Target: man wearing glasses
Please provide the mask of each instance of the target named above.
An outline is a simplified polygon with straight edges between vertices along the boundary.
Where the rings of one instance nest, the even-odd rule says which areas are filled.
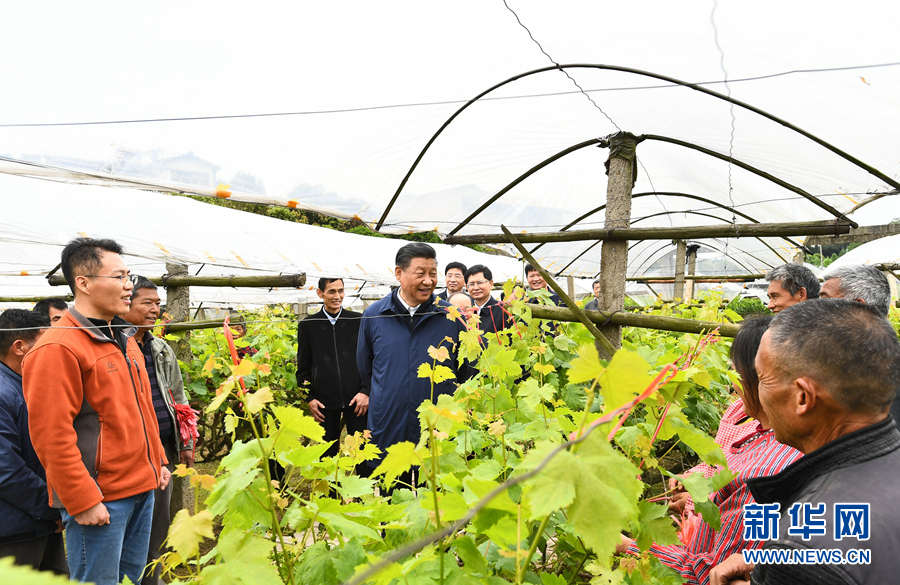
[[[508,327],[510,322],[498,301],[491,296],[493,285],[492,273],[488,267],[479,264],[471,267],[467,272],[466,277],[467,289],[475,304],[474,311],[479,317],[479,328],[486,333],[495,333]]]
[[[60,510],[65,529],[69,568],[72,580],[111,584],[118,583],[125,577],[138,584],[147,559],[153,504],[153,490],[167,486],[170,476],[161,442],[143,355],[132,337],[136,328],[117,316],[129,312],[133,286],[119,245],[112,240],[79,238],[69,243],[62,252],[62,271],[75,296],[74,307],[41,337],[23,361],[23,383],[33,446],[46,471],[51,506]]]

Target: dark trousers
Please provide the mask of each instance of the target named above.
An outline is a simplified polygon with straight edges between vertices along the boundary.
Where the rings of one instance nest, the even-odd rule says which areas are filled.
[[[166,550],[163,543],[167,537],[170,524],[171,524],[170,507],[174,483],[177,478],[173,476],[165,489],[157,489],[153,491],[154,501],[152,523],[150,534],[150,541],[147,560],[148,564],[159,558]],[[156,565],[153,570],[144,574],[141,581],[141,585],[166,585],[161,578],[161,565]],[[180,461],[180,456],[168,442],[164,447],[168,463],[167,467],[171,473]]]
[[[348,435],[352,435],[357,432],[365,432],[367,424],[367,415],[357,416],[355,412],[355,406],[351,406],[341,409],[320,409],[324,416],[323,426],[325,442],[335,441],[324,454],[323,457],[332,457],[339,453],[342,426],[346,426]],[[364,462],[357,466],[357,474],[366,477],[371,474],[371,468]]]
[[[0,558],[8,556],[14,557],[14,564],[19,565],[30,566],[41,571],[50,571],[62,575],[69,576],[62,533],[52,533],[41,537],[25,541],[0,545]]]

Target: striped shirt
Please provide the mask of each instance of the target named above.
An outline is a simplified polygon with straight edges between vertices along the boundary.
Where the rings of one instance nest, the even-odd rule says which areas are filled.
[[[155,370],[155,365],[152,354],[150,341],[149,337],[151,334],[147,332],[141,344],[139,345],[144,356],[146,370],[150,381],[153,404],[156,415],[159,428],[160,439],[163,445],[168,445],[174,443],[175,439],[175,431],[167,405],[163,396],[162,396]]]
[[[757,424],[735,424],[746,417],[742,404],[740,399],[727,410],[715,440],[723,447],[730,470],[737,476],[719,491],[710,495],[710,500],[719,507],[721,518],[721,528],[719,532],[714,531],[710,525],[700,519],[696,533],[688,545],[651,546],[650,551],[664,564],[679,572],[687,584],[708,585],[710,570],[733,554],[749,548],[760,548],[764,543],[760,541],[747,541],[743,539],[743,505],[754,502],[746,481],[750,477],[770,476],[778,473],[802,455],[799,451],[778,442],[771,430],[765,431]],[[699,466],[690,471],[703,472],[708,478],[717,470],[711,466]],[[637,547],[633,545],[628,548],[630,553],[639,554]]]

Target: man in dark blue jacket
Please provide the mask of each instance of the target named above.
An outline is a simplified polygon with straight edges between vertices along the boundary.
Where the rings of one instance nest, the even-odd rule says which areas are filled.
[[[11,309],[0,315],[0,557],[13,556],[17,564],[68,575],[59,511],[49,507],[45,472],[32,446],[29,434],[27,409],[22,388],[22,360],[43,332],[41,328],[51,326],[48,317],[30,311]]]
[[[426,243],[412,243],[404,246],[397,252],[395,275],[401,286],[365,310],[360,328],[357,355],[358,367],[363,384],[369,388],[369,425],[373,441],[384,454],[388,447],[403,441],[419,442],[420,428],[417,409],[428,398],[436,402],[438,394],[452,394],[458,383],[465,380],[466,369],[458,366],[456,346],[464,325],[459,321],[452,321],[447,318],[447,303],[433,295],[437,280],[436,251]],[[434,362],[427,352],[430,346],[448,348],[451,357],[441,364],[451,369],[457,378],[437,383],[432,391],[430,379],[416,376],[419,365]],[[380,461],[370,461],[371,466],[377,466]]]
[[[475,312],[479,317],[479,328],[486,333],[495,333],[510,326],[510,320],[497,300],[490,295],[494,285],[492,273],[487,266],[478,264],[469,268],[466,274],[467,289],[475,303]]]

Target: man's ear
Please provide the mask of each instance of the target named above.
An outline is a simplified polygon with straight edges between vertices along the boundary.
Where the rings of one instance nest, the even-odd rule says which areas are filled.
[[[20,357],[24,357],[30,349],[30,344],[21,339],[16,339],[13,343],[10,349],[13,355]]]
[[[317,296],[321,299],[325,298],[324,297],[324,295],[323,291],[317,288],[316,291]]]
[[[84,294],[90,294],[89,290],[90,286],[90,279],[83,277],[75,277],[75,287]]]
[[[401,275],[403,271],[398,265],[396,268],[395,266],[395,277],[399,283],[401,276]]]
[[[807,290],[805,287],[800,287],[800,288],[797,294],[798,294],[800,298],[800,302],[804,301],[809,300],[809,298]]]
[[[815,381],[809,378],[802,377],[794,380],[795,392],[793,406],[797,415],[802,415],[809,414],[817,405],[821,399],[822,387]]]

